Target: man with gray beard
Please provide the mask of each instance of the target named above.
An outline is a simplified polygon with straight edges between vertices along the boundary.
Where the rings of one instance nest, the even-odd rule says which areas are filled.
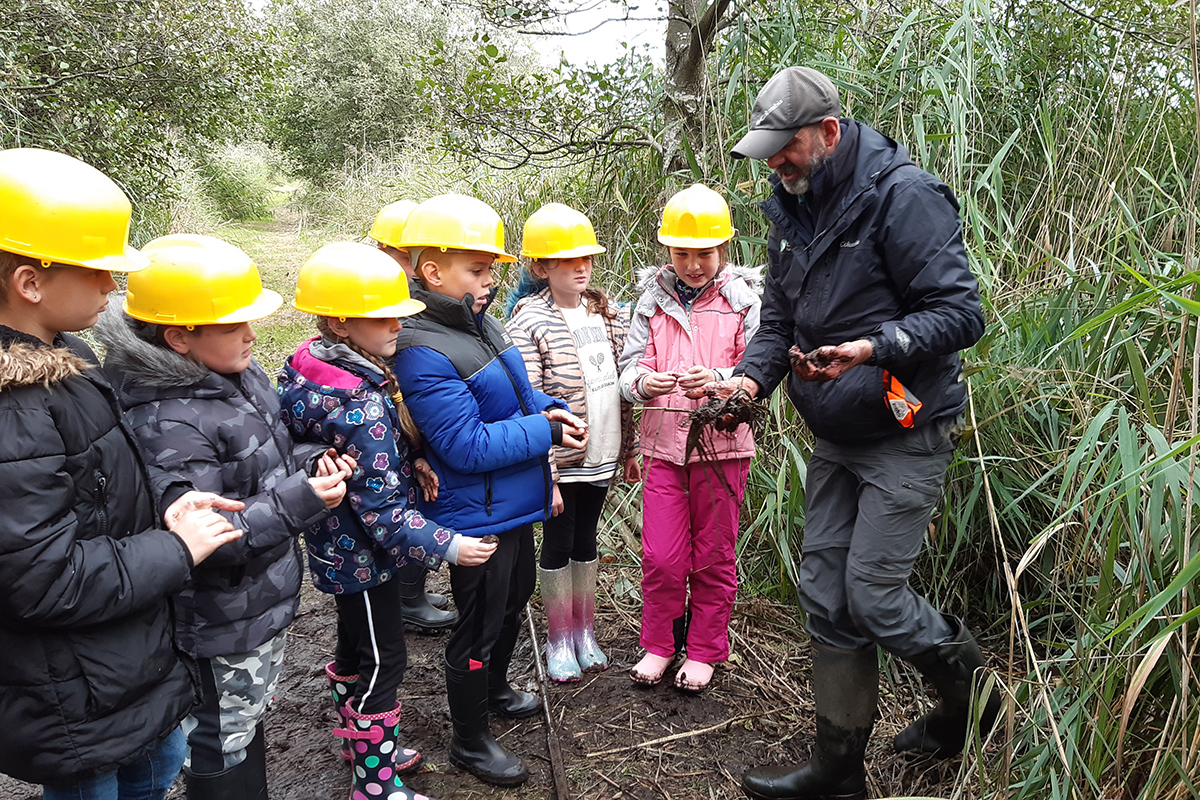
[[[754,397],[767,397],[786,377],[788,395],[816,437],[805,484],[807,503],[799,588],[811,638],[817,738],[809,761],[799,766],[754,768],[742,777],[748,796],[768,799],[865,798],[864,756],[878,705],[878,646],[915,665],[937,689],[941,703],[896,736],[893,747],[946,757],[961,752],[967,731],[973,678],[985,661],[962,620],[938,611],[907,584],[944,483],[966,399],[958,351],[977,342],[985,329],[978,290],[963,246],[957,201],[946,184],[912,164],[904,147],[860,122],[842,117],[837,90],[826,76],[808,67],[790,67],[773,76],[756,98],[747,133],[732,150],[733,157],[765,159],[773,171],[773,194],[761,207],[771,224],[768,242],[769,268],[759,328],[729,383],[711,389],[743,388]],[[997,693],[983,699],[985,733],[1000,707]]]

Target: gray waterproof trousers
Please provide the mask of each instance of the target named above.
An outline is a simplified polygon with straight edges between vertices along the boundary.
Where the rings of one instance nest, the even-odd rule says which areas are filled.
[[[808,629],[814,639],[834,648],[856,651],[876,644],[904,659],[947,641],[953,633],[941,614],[907,584],[919,554],[955,448],[950,433],[958,422],[951,418],[870,443],[847,445],[818,439],[808,466],[806,489],[807,507],[799,585],[802,606],[808,614]]]

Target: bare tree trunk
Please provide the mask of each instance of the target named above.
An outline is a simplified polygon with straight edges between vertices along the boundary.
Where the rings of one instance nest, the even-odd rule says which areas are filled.
[[[733,0],[669,0],[665,48],[666,74],[663,108],[664,126],[661,145],[664,161],[670,171],[687,169],[688,165],[682,145],[685,138],[696,155],[702,152],[706,143],[708,103],[706,96],[706,58],[711,51],[722,21]]]

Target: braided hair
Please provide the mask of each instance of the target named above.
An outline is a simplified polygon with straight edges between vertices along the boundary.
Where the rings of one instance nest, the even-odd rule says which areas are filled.
[[[316,327],[324,338],[330,342],[343,344],[375,366],[385,378],[386,393],[396,408],[402,432],[412,447],[419,447],[422,439],[421,434],[404,402],[398,382],[393,371],[383,359],[367,352],[348,338],[334,333],[330,327],[328,317],[317,317]]]

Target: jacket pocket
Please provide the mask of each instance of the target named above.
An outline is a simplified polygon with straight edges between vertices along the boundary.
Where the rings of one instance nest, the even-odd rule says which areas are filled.
[[[92,719],[103,717],[131,704],[146,694],[169,675],[178,659],[170,637],[170,619],[161,605],[139,615],[121,620],[117,625],[103,625],[70,631],[65,638],[78,664],[86,690],[85,718]]]
[[[810,428],[816,436],[833,441],[846,442],[868,441],[890,435],[903,429],[892,412],[885,395],[882,369],[875,366],[861,365],[851,369],[834,381],[823,383],[797,380],[792,374],[789,385],[792,398]]]

